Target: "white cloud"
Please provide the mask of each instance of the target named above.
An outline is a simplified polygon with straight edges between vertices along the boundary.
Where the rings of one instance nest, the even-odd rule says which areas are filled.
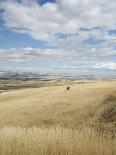
[[[51,49],[34,49],[36,50],[30,49],[9,49],[11,54],[6,51],[8,56],[3,52],[1,57],[8,61],[18,61],[20,62],[25,60],[26,61],[37,57],[38,59],[42,56],[62,56],[69,55],[73,56],[77,55],[94,56],[103,56],[116,55],[116,50],[114,49],[115,43],[116,35],[113,34],[109,35],[109,31],[112,29],[116,29],[116,0],[57,0],[56,3],[47,3],[42,6],[39,5],[36,0],[22,0],[22,3],[19,3],[15,0],[6,0],[0,2],[0,8],[5,9],[1,16],[5,23],[5,26],[10,29],[19,33],[23,33],[27,34],[36,40],[41,40],[53,45],[57,45],[61,48],[60,50],[56,49],[55,50]],[[105,40],[101,44],[89,45],[85,45],[82,41],[89,38],[94,38],[100,40]],[[57,34],[62,35],[58,38]],[[61,36],[65,33],[65,37]],[[86,30],[81,30],[82,27]]]
[[[104,28],[111,29],[116,28],[116,20],[115,22],[116,16],[116,1],[114,0],[80,0],[57,0],[57,3],[47,3],[42,6],[39,5],[36,1],[24,0],[20,3],[19,3],[14,0],[8,1],[10,0],[6,0],[1,2],[1,6],[0,7],[4,9],[4,13],[2,15],[3,20],[5,21],[5,25],[11,29],[16,31],[20,33],[24,33],[28,34],[35,39],[39,40],[43,40],[49,42],[54,42],[54,35],[58,33],[68,33],[66,34],[73,33],[78,33],[80,29],[81,28],[106,27]],[[84,33],[87,38],[88,37],[88,33],[87,36],[86,35],[84,31]],[[82,33],[80,37],[82,37]]]
[[[32,48],[29,47],[25,48],[18,48],[20,49],[14,48],[6,49],[0,48],[0,62],[20,62],[18,63],[28,61],[40,60],[41,58],[52,57],[59,58],[57,57],[69,56],[69,52],[68,54],[65,50],[57,49],[48,49]]]
[[[116,62],[100,62],[96,63],[95,69],[96,68],[103,69],[107,69],[116,71]]]
[[[78,54],[73,51],[73,50],[69,52],[69,51],[61,49],[45,49],[26,47],[28,48],[20,48],[18,49],[14,48],[6,49],[0,48],[0,64],[2,64],[0,67],[1,70],[5,64],[7,66],[6,69],[8,70],[25,71],[35,71],[43,73],[43,72],[62,73],[60,72],[72,74],[73,73],[77,75],[81,73],[82,74],[92,74],[95,70],[96,75],[97,74],[96,70],[103,71],[103,70],[116,71],[116,62],[107,60],[108,61],[99,61],[101,60],[94,58],[96,57],[85,57],[85,53],[84,52],[84,57],[80,55],[78,57]],[[83,53],[83,49],[80,49],[81,53]],[[95,49],[93,50],[92,48],[93,52]]]

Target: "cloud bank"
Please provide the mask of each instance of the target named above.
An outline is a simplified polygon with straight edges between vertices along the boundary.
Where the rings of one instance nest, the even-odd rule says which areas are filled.
[[[101,62],[95,59],[96,58],[116,56],[116,0],[56,0],[56,3],[51,3],[49,2],[41,5],[35,0],[20,0],[20,3],[16,0],[1,0],[0,5],[1,13],[0,11],[0,16],[4,23],[5,27],[12,31],[22,34],[26,34],[32,37],[34,40],[43,41],[47,44],[51,45],[56,46],[56,49],[42,49],[38,48],[34,49],[29,47],[30,48],[20,48],[4,49],[0,49],[0,62],[15,62],[19,63],[23,62],[34,61],[47,60],[45,58],[67,60],[64,58],[71,59],[69,64],[62,64],[62,68],[66,69],[67,68],[73,69],[82,68],[103,69],[116,70],[116,63],[110,60],[104,61],[102,60]],[[74,63],[78,60],[83,57],[88,58],[87,62],[83,61],[75,66]],[[60,68],[60,66],[52,64],[52,68]],[[89,57],[94,58],[93,63],[89,62],[89,58]],[[74,64],[71,67],[70,63]]]
[[[4,64],[9,64],[9,67],[7,68],[11,68],[10,65],[13,64],[13,67],[22,70],[31,70],[33,71],[38,69],[36,68],[43,69],[43,71],[45,66],[46,70],[51,70],[55,71],[60,70],[65,70],[69,71],[74,70],[72,71],[81,70],[104,70],[109,70],[116,71],[116,62],[114,61],[101,61],[94,59],[94,60],[87,58],[81,57],[79,56],[75,53],[71,52],[68,52],[64,50],[58,49],[47,49],[33,48],[30,47],[26,48],[21,48],[17,49],[17,48],[4,49],[0,48],[0,62]],[[73,57],[72,54],[72,53],[73,53]],[[29,67],[27,67],[28,66],[29,64]],[[35,70],[34,68],[35,66]],[[25,65],[26,63],[26,66]]]
[[[116,1],[114,0],[78,0],[57,0],[56,3],[46,3],[42,6],[38,4],[36,0],[33,1],[29,0],[22,0],[20,3],[14,0],[5,0],[7,1],[2,1],[0,5],[0,8],[3,9],[2,18],[4,20],[6,27],[15,31],[19,33],[24,33],[30,35],[33,39],[45,41],[48,43],[53,44],[65,46],[67,46],[69,42],[71,47],[81,45],[83,40],[85,40],[89,38],[96,38],[102,40],[104,40],[109,43],[109,39],[111,46],[115,42],[116,36],[112,34],[109,35],[110,31],[116,29]]]

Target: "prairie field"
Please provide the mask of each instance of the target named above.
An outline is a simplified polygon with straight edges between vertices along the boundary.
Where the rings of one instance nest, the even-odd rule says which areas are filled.
[[[56,86],[54,81],[52,84],[44,85],[36,89],[36,83],[31,89],[31,86],[26,88],[16,89],[14,85],[11,89],[7,89],[7,83],[5,83],[5,90],[4,85],[1,81],[0,100],[0,155],[115,155],[116,149],[116,80],[112,80],[108,81],[102,80],[86,81],[72,81],[58,82]],[[67,86],[71,86],[69,91],[66,90]],[[12,83],[10,82],[10,83],[12,87]]]

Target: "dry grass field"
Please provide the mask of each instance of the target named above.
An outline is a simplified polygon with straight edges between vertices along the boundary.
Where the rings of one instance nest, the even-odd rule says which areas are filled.
[[[57,86],[53,86],[37,88],[30,88],[17,90],[7,91],[0,93],[0,155],[95,155],[115,155],[116,149],[116,84],[116,80],[108,81],[99,81],[74,81]],[[66,89],[67,85],[72,88],[68,91]]]

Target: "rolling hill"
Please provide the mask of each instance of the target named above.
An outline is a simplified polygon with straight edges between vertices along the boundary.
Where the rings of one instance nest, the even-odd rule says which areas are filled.
[[[10,155],[14,154],[23,155],[45,155],[53,154],[64,155],[86,155],[84,154],[91,155],[95,154],[98,155],[106,155],[115,154],[115,148],[116,140],[115,136],[116,126],[116,80],[108,81],[104,81],[100,80],[96,81],[89,81],[76,81],[66,82],[59,85],[54,85],[38,88],[28,88],[17,90],[13,89],[12,91],[10,90],[0,93],[0,144],[1,144],[0,148],[1,154]],[[66,89],[68,85],[71,88],[68,92]]]

